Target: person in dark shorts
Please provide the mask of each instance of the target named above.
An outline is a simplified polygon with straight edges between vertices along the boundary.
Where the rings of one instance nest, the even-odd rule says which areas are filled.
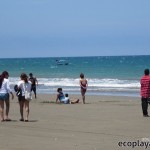
[[[28,80],[28,76],[24,73],[22,73],[20,77],[20,81],[18,82],[17,86],[14,87],[14,91],[15,89],[17,96],[18,94],[18,98],[20,109],[20,113],[21,117],[20,121],[23,121],[28,122],[29,114],[30,110],[29,109],[29,104],[30,100],[28,98],[27,100],[26,93],[31,93],[31,85],[32,83]],[[25,118],[24,120],[24,109],[26,113]]]
[[[36,85],[38,85],[38,81],[35,76],[34,78],[32,73],[30,73],[29,76],[29,82],[30,80],[32,84],[31,89],[32,92],[33,90],[35,97],[36,99]]]

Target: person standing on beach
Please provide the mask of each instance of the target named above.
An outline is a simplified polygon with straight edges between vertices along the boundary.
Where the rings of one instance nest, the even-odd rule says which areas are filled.
[[[18,89],[20,89],[22,94],[22,95],[18,97],[20,109],[21,118],[20,121],[23,121],[28,122],[29,112],[29,101],[30,100],[26,99],[25,94],[26,96],[26,92],[31,93],[31,83],[32,82],[28,81],[28,78],[26,74],[24,73],[22,73],[20,77],[22,79],[18,82],[17,86],[18,84]],[[25,121],[24,119],[23,110],[25,106],[26,114]]]
[[[82,72],[80,75],[80,79],[79,83],[80,85],[82,98],[83,100],[83,104],[85,104],[85,94],[87,89],[88,83],[86,79],[84,78],[84,74]]]
[[[150,97],[150,82],[149,69],[145,69],[144,71],[144,75],[141,79],[140,81],[141,87],[141,100],[142,104],[141,102],[143,114],[144,117],[149,117],[148,112],[148,100]]]
[[[12,120],[8,117],[10,105],[9,98],[9,92],[12,96],[12,100],[14,97],[14,96],[10,88],[8,77],[9,77],[9,73],[6,71],[4,71],[0,76],[0,116],[1,122],[4,121],[10,121]],[[6,114],[4,119],[4,102],[5,100],[6,108]]]
[[[31,91],[33,91],[35,96],[36,99],[36,83],[38,86],[38,81],[35,76],[34,78],[32,73],[30,73],[29,76],[30,76],[29,80],[30,80],[32,84]]]

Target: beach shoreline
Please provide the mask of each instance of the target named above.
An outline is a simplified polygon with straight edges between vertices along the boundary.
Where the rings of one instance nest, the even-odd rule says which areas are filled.
[[[145,118],[142,116],[141,103],[140,98],[129,97],[107,96],[86,96],[86,104],[82,104],[81,97],[80,95],[70,95],[70,98],[79,98],[80,100],[79,104],[55,104],[56,95],[46,94],[38,94],[37,99],[33,99],[30,104],[30,111],[29,122],[20,122],[19,105],[16,97],[11,103],[10,112],[10,118],[13,120],[9,122],[4,122],[0,123],[0,130],[1,134],[0,139],[0,149],[8,150],[31,149],[41,150],[42,149],[47,150],[51,149],[56,150],[60,149],[65,150],[72,150],[76,149],[81,150],[92,150],[107,149],[105,150],[113,149],[117,149],[124,148],[118,145],[119,142],[128,141],[141,141],[145,138],[150,138],[148,130],[149,130],[149,118]],[[141,149],[141,147],[135,147],[135,149]],[[128,149],[130,147],[123,147]]]

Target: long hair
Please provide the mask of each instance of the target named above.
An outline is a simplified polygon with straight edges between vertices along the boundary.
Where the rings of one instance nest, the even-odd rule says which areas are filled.
[[[24,80],[25,83],[28,83],[28,76],[24,73],[22,73],[20,77],[21,77],[21,80]]]
[[[4,78],[8,75],[10,74],[6,71],[3,71],[1,75],[0,76],[0,88],[1,88]]]

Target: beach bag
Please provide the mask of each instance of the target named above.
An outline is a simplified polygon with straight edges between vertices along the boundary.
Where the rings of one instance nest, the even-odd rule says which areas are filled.
[[[16,91],[16,96],[19,97],[23,96],[22,95],[22,90],[17,86],[19,85],[15,85],[14,88],[15,93]]]
[[[32,100],[32,96],[31,92],[25,91],[25,99],[29,101]]]
[[[15,85],[14,88],[14,90],[17,94],[18,90],[18,85]]]

